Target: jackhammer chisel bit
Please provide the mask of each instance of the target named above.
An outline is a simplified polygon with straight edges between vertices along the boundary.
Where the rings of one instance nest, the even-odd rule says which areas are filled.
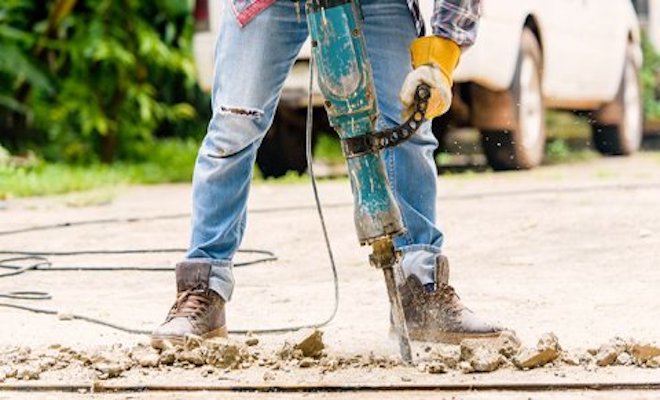
[[[307,20],[312,42],[312,53],[318,69],[318,83],[325,99],[325,106],[331,124],[340,136],[343,152],[346,158],[354,201],[354,219],[359,240],[362,245],[372,245],[373,252],[370,258],[372,265],[383,270],[391,306],[393,321],[398,335],[403,361],[412,361],[409,337],[394,271],[400,257],[393,246],[393,238],[405,231],[399,208],[392,193],[381,155],[383,148],[393,147],[412,136],[424,121],[431,89],[425,84],[417,88],[412,116],[400,126],[375,133],[375,124],[378,115],[376,95],[362,29],[362,16],[358,0],[308,0],[306,4]]]
[[[391,309],[392,318],[398,339],[401,356],[403,360],[408,363],[412,362],[412,354],[410,342],[400,295],[396,282],[394,269],[399,257],[395,250],[392,242],[390,238],[378,240],[372,244],[373,252],[370,256],[371,265],[377,268],[382,269],[384,276]]]

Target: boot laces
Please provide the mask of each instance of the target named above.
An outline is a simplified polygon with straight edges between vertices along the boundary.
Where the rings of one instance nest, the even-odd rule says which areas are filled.
[[[439,297],[445,311],[453,315],[457,315],[461,312],[466,309],[455,290],[451,285],[447,284],[440,284],[436,291],[432,294]]]
[[[198,288],[192,288],[178,293],[176,301],[169,313],[169,318],[183,317],[187,317],[191,316],[197,318],[205,313],[211,304],[212,300],[210,295],[205,291]]]

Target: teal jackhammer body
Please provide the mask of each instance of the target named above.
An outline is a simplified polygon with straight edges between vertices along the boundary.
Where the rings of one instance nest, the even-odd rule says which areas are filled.
[[[374,132],[378,115],[377,100],[363,34],[361,9],[358,0],[308,0],[306,6],[308,26],[312,41],[312,50],[318,73],[318,83],[325,99],[325,106],[331,124],[340,137],[344,154],[346,158],[354,201],[354,219],[359,241],[362,245],[370,245],[374,249],[369,261],[384,272],[395,327],[398,333],[401,353],[404,360],[410,362],[412,358],[407,329],[393,270],[400,256],[393,246],[393,237],[405,231],[400,211],[392,193],[381,154],[384,148],[393,146],[411,136],[423,121],[430,92],[428,86],[423,85],[417,90],[416,107],[410,119],[401,126],[381,132]]]

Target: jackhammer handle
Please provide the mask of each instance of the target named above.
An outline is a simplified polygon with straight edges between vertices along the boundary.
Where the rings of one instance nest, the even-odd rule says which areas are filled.
[[[421,83],[421,84],[417,86],[415,94],[413,108],[417,109],[419,104],[423,106],[423,110],[419,110],[423,112],[423,116],[425,116],[427,110],[428,102],[431,96],[431,86],[425,83]]]
[[[413,129],[414,133],[424,121],[428,108],[428,102],[431,96],[431,87],[425,83],[421,83],[416,89],[412,110],[412,113],[406,122],[394,129],[405,127],[407,125]]]
[[[360,136],[346,138],[342,140],[342,146],[344,153],[347,158],[355,157],[370,153],[377,153],[386,148],[393,147],[407,140],[415,134],[424,121],[428,107],[428,102],[431,96],[431,88],[428,84],[422,83],[416,88],[413,105],[413,111],[409,118],[402,124],[396,127]]]

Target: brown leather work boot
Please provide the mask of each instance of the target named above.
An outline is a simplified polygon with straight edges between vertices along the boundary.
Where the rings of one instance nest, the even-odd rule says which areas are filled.
[[[470,310],[463,305],[459,297],[448,283],[449,267],[447,258],[440,254],[436,260],[435,284],[422,285],[419,279],[411,274],[399,288],[408,329],[411,340],[458,344],[465,338],[488,338],[497,337],[503,332],[502,328],[490,324],[480,319]]]
[[[209,288],[209,281],[211,270],[211,264],[203,262],[187,261],[176,265],[177,298],[174,304],[170,310],[164,323],[154,331],[151,337],[151,344],[153,348],[162,349],[166,341],[176,345],[182,345],[186,335],[196,335],[206,339],[214,337],[227,337],[224,304],[224,300]]]

